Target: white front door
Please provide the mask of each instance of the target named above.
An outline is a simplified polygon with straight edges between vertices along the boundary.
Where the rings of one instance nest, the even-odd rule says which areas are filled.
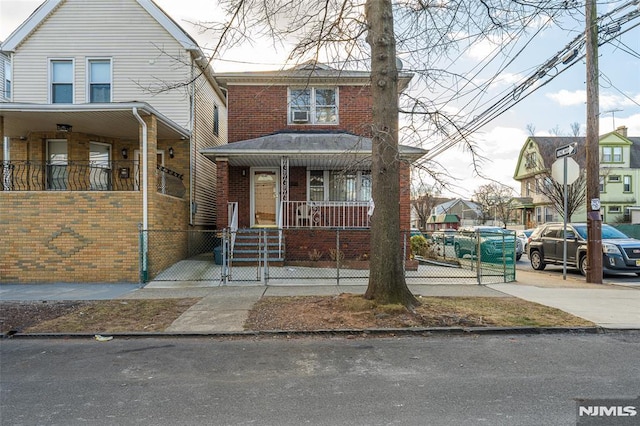
[[[277,226],[277,209],[279,198],[278,169],[251,169],[251,225],[258,227],[273,227]]]

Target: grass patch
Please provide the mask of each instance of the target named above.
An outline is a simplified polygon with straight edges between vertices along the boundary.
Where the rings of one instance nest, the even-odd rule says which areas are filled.
[[[92,333],[139,332],[159,332],[163,331],[186,310],[196,303],[199,299],[192,298],[188,299],[119,300],[97,301],[85,304],[71,312],[50,320],[46,320],[25,329],[24,332],[29,333],[47,332],[52,333],[66,332],[73,333],[87,332]]]
[[[328,329],[398,328],[417,327],[486,327],[490,326],[505,327],[576,327],[595,326],[590,322],[557,309],[511,297],[490,298],[486,297],[419,297],[422,305],[410,311],[400,305],[378,305],[372,301],[364,299],[361,295],[342,294],[337,296],[281,297],[265,297],[255,304],[245,325],[246,330],[301,330],[308,331]]]

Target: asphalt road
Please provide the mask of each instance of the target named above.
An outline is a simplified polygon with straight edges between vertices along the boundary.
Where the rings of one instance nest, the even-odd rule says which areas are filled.
[[[249,424],[272,425],[388,425],[571,425],[576,423],[576,398],[634,398],[640,395],[640,333],[581,335],[541,335],[377,338],[318,338],[247,340],[221,340],[205,338],[167,338],[115,339],[106,343],[92,340],[7,340],[0,342],[0,425],[31,424],[64,425],[244,425]]]

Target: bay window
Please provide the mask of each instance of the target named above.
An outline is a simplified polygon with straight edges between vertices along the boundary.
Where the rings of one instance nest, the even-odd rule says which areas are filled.
[[[312,170],[308,172],[308,197],[309,201],[369,201],[371,197],[371,175],[370,171],[347,171]]]

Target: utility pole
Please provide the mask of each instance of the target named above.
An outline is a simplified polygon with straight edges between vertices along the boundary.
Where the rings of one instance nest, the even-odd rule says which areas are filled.
[[[590,283],[602,284],[603,267],[602,262],[602,226],[600,212],[601,207],[599,185],[600,181],[599,150],[599,127],[598,50],[598,34],[596,0],[587,0],[585,8],[586,24],[585,36],[586,42],[586,84],[587,88],[586,147],[586,158],[587,180],[586,184],[587,200],[587,232],[588,230],[586,281]]]

